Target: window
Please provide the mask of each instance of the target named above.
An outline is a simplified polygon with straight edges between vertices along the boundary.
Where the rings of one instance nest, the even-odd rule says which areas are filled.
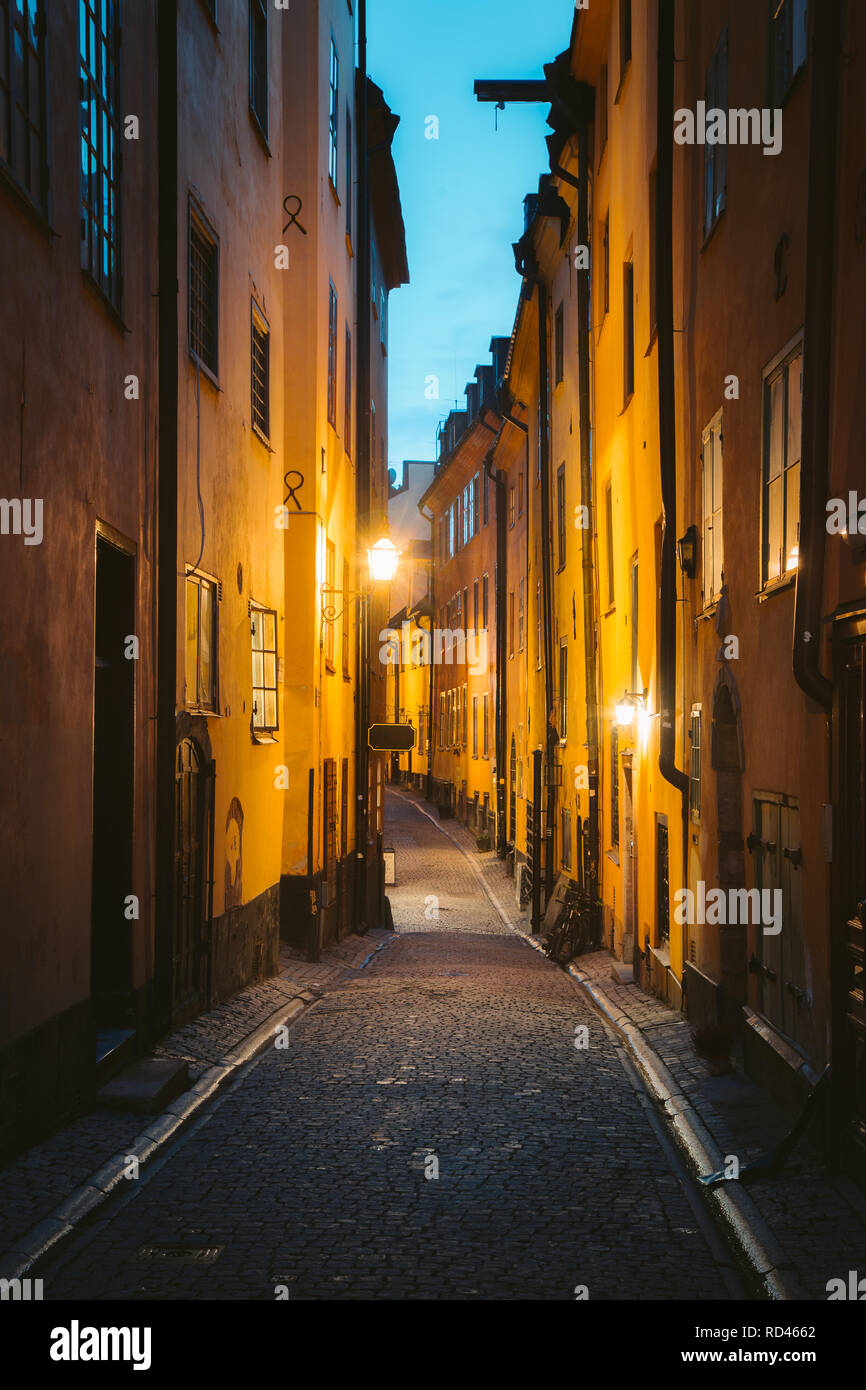
[[[218,301],[219,255],[218,242],[191,203],[189,213],[189,245],[188,268],[189,291],[188,314],[189,353],[214,376],[218,376]]]
[[[345,678],[350,678],[350,609],[346,597],[350,591],[350,570],[348,561],[344,558],[342,570],[342,591],[344,605],[342,615],[342,673]]]
[[[554,335],[555,343],[554,359],[555,371],[555,384],[562,383],[564,375],[564,306],[561,302],[555,313],[555,331]]]
[[[387,350],[387,317],[388,299],[387,290],[384,284],[380,286],[379,305],[379,328],[380,344],[384,352]]]
[[[607,558],[607,609],[613,608],[615,601],[614,568],[613,526],[612,486],[609,481],[605,489],[605,527]]]
[[[620,0],[619,15],[619,45],[620,67],[620,85],[632,55],[632,27],[631,0]]]
[[[623,269],[623,392],[624,406],[634,393],[634,279],[633,260],[625,263]]]
[[[439,716],[439,746],[440,750],[444,749],[445,745],[446,711],[446,693],[440,693]]]
[[[524,648],[525,618],[525,580],[522,576],[519,581],[518,594],[518,650],[522,652]]]
[[[478,696],[473,694],[472,699],[472,757],[478,758]]]
[[[513,590],[508,597],[508,645],[509,657],[513,657],[514,653],[515,606]]]
[[[337,401],[337,322],[338,300],[337,293],[333,281],[329,281],[328,363],[328,421],[336,429]],[[373,420],[373,457],[375,460],[375,414]]]
[[[669,941],[670,933],[669,855],[669,839],[668,826],[665,818],[658,816],[656,822],[656,936],[657,944],[662,945]]]
[[[518,517],[522,516],[524,505],[524,491],[525,487],[524,480],[524,474],[522,471],[518,474],[517,495],[517,513]]]
[[[515,523],[515,489],[513,485],[509,489],[509,528],[513,527]]]
[[[778,1028],[796,1043],[811,1049],[815,1044],[814,1023],[809,1009],[808,986],[803,937],[803,857],[798,806],[785,796],[764,793],[753,801],[754,830],[748,842],[754,861],[755,887],[770,906],[774,921],[762,924],[782,928],[775,934],[756,929],[757,953],[764,969],[758,974],[758,1009]],[[752,908],[751,919],[758,914]]]
[[[46,91],[45,13],[36,0],[0,0],[0,161],[36,206],[48,212],[48,172],[45,109]],[[94,159],[93,168],[98,170],[99,164],[84,135],[85,121],[92,130],[98,129],[95,118],[95,96],[85,100],[83,87],[82,92],[82,159]],[[92,5],[83,11],[88,25],[96,25]],[[82,39],[81,52],[86,52]]]
[[[488,759],[489,755],[489,693],[484,693],[482,702],[483,714],[482,739],[483,757]]]
[[[482,575],[482,628],[486,631],[488,627],[489,617],[489,579],[487,574]]]
[[[344,433],[344,445],[346,453],[351,457],[352,451],[352,338],[351,332],[347,323],[345,331],[345,378]]]
[[[119,73],[120,26],[117,0],[79,0],[79,53],[81,208],[81,246],[82,266],[116,308],[120,307],[120,195],[119,172],[120,148]],[[24,32],[17,21],[12,41],[23,45]],[[17,136],[22,139],[24,131],[20,109],[16,113]],[[28,57],[33,61],[32,46],[28,42]],[[16,10],[20,10],[20,0],[16,0]]]
[[[567,737],[568,709],[568,651],[566,641],[564,640],[560,644],[559,657],[559,730],[560,740],[564,741]]]
[[[565,463],[559,466],[557,473],[557,526],[558,548],[558,566],[560,570],[564,567],[566,559],[566,503],[565,480]]]
[[[346,112],[346,151],[345,155],[346,171],[346,186],[345,190],[346,202],[346,234],[351,242],[353,227],[353,163],[354,159],[353,142],[353,129],[350,111]]]
[[[603,64],[600,71],[597,94],[598,146],[599,153],[598,159],[599,165],[608,140],[608,64]]]
[[[808,12],[807,0],[768,0],[768,84],[769,94],[768,105],[772,108],[780,108],[793,79],[805,62],[807,54]]]
[[[217,587],[214,582],[192,571],[186,575],[186,703],[189,707],[215,711],[217,686]]]
[[[479,600],[480,596],[479,589],[479,582],[476,578],[473,585],[473,602],[474,622],[473,627],[476,634],[479,630],[479,619],[480,613]]]
[[[266,440],[269,436],[269,329],[266,321],[254,301],[251,304],[251,407],[253,427],[261,433]]]
[[[704,149],[704,236],[712,229],[725,206],[726,188],[727,143],[713,144],[706,143]],[[714,107],[727,112],[728,106],[728,32],[726,26],[710,61],[706,74],[705,95],[707,111]]]
[[[252,722],[254,731],[272,732],[278,729],[276,626],[276,613],[272,610],[254,607],[251,611],[252,684],[253,697]]]
[[[701,817],[701,718],[702,708],[700,704],[692,705],[690,720],[690,759],[689,782],[689,803],[690,817],[693,822],[699,822]]]
[[[643,688],[640,674],[638,652],[639,624],[639,580],[638,555],[632,557],[630,570],[631,590],[631,652],[630,689],[633,694],[639,694]]]
[[[331,539],[326,539],[326,555],[325,582],[328,592],[328,601],[333,604],[335,598],[336,578],[336,557],[335,544]],[[335,621],[322,618],[322,639],[324,648],[326,665],[330,671],[334,671],[335,651]]]
[[[469,594],[468,587],[463,589],[462,612],[462,625],[464,633],[468,630],[469,622]]]
[[[542,594],[540,581],[537,581],[536,592],[536,630],[537,638],[536,665],[538,670],[542,669],[543,659],[543,632],[542,609]]]
[[[338,182],[338,122],[339,78],[339,59],[335,40],[332,34],[330,49],[330,85],[329,108],[329,175],[332,186],[336,192]]]
[[[764,447],[762,527],[763,532],[762,585],[767,585],[798,568],[799,496],[802,401],[802,343],[764,376]]]
[[[610,218],[608,213],[605,218],[602,231],[602,292],[601,296],[603,309],[602,321],[609,311],[610,263]]]
[[[468,707],[467,690],[466,684],[463,684],[461,692],[462,737],[462,745],[465,747],[468,741],[467,736]]]
[[[473,521],[473,535],[478,533],[480,529],[480,504],[481,478],[480,474],[476,474],[473,480],[472,487]]]
[[[618,753],[618,728],[614,725],[611,730],[610,800],[611,814],[611,826],[610,831],[611,845],[614,849],[619,846],[619,782]]]
[[[563,807],[561,821],[562,831],[561,864],[563,871],[571,871],[571,843],[572,839],[571,830],[571,810]]]
[[[722,477],[722,413],[721,410],[703,432],[701,456],[702,472],[702,591],[703,605],[707,607],[719,600],[723,579]]]
[[[249,0],[249,40],[250,50],[249,101],[250,109],[263,135],[267,138],[268,130],[268,68],[267,35],[267,7],[266,0]]]

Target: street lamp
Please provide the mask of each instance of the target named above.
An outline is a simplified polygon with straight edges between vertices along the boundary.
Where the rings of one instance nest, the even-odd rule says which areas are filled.
[[[615,717],[617,725],[624,727],[630,727],[634,720],[636,710],[640,707],[641,711],[646,712],[647,706],[648,690],[638,692],[625,692],[622,701],[618,702],[615,708]]]
[[[373,583],[389,583],[393,581],[400,553],[387,536],[379,539],[367,552],[370,577]],[[341,595],[345,605],[350,598],[358,598],[362,605],[366,604],[368,594],[359,591],[341,590],[324,583],[321,587],[322,603],[322,615],[325,623],[335,623],[342,615],[342,610],[338,611],[333,600]]]
[[[393,544],[389,537],[385,536],[379,539],[372,547],[367,550],[370,577],[373,582],[389,583],[393,581],[400,553]]]

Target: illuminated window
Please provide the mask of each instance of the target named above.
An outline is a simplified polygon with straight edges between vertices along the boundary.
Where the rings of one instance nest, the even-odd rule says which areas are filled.
[[[798,569],[799,505],[802,401],[802,344],[799,345],[764,375],[764,442],[762,532],[762,584],[766,585]]]
[[[214,711],[216,707],[217,675],[217,585],[211,580],[194,572],[186,574],[186,658],[185,667],[186,687],[185,700],[188,707]]]
[[[253,704],[252,711],[252,723],[254,731],[271,732],[278,729],[276,623],[276,613],[272,610],[255,607],[251,610],[252,681]]]
[[[702,467],[702,594],[704,607],[716,602],[720,596],[723,578],[722,477],[722,454],[723,450],[722,413],[718,413],[703,432],[701,457]]]

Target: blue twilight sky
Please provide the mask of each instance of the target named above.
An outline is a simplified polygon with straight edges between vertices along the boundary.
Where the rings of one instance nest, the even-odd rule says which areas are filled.
[[[389,333],[390,373],[389,464],[401,478],[404,458],[434,458],[437,424],[453,408],[462,408],[465,387],[478,363],[488,361],[491,336],[511,334],[520,283],[510,248],[522,233],[523,197],[537,188],[538,175],[548,170],[546,105],[510,105],[497,113],[499,131],[494,130],[494,105],[475,101],[472,84],[477,77],[542,78],[542,66],[568,47],[575,6],[571,0],[368,0],[368,70],[401,122],[393,142],[407,238],[410,284],[391,294]],[[425,378],[439,376],[440,400],[425,400]],[[425,119],[433,114],[439,119],[439,140],[425,139]]]

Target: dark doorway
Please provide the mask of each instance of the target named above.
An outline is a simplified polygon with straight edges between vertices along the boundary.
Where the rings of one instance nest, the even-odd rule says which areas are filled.
[[[661,946],[669,944],[670,930],[669,897],[669,836],[667,823],[659,816],[656,823],[656,923],[657,945]]]
[[[716,777],[716,806],[718,841],[718,885],[723,891],[745,888],[742,792],[743,740],[738,701],[730,674],[726,671],[718,679],[713,699],[711,761]],[[719,944],[719,980],[721,987],[721,1007],[726,1022],[733,1023],[738,1019],[740,1006],[747,1000],[747,925],[730,923],[717,928]]]
[[[91,991],[96,1027],[117,1028],[132,1021],[131,979],[132,937],[137,911],[131,900],[137,891],[132,881],[132,845],[133,839],[135,655],[131,640],[135,633],[135,558],[99,535],[96,545],[93,748],[93,835],[91,933]]]

